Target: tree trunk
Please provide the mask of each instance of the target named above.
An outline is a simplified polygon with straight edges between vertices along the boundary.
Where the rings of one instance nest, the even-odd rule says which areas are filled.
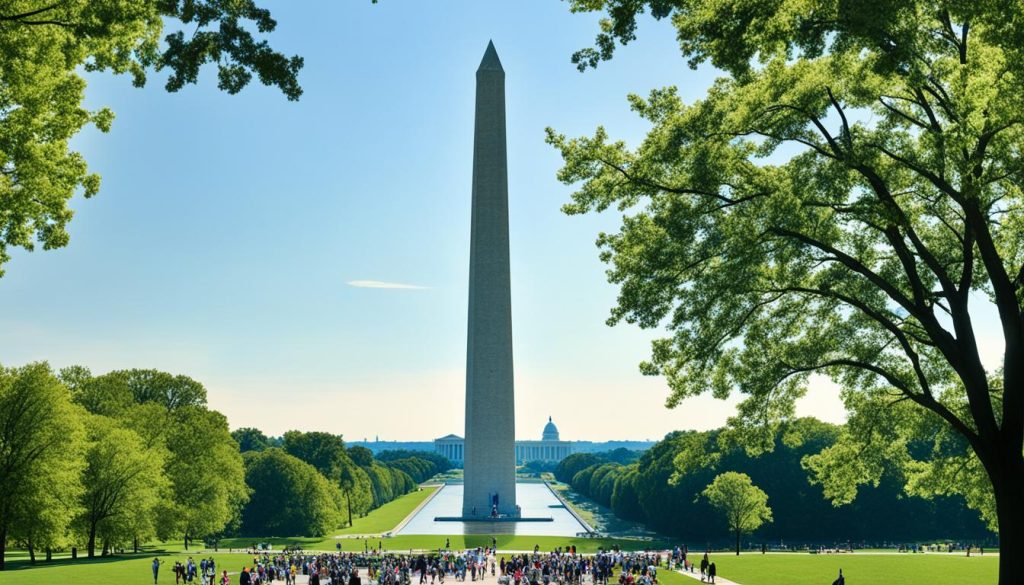
[[[36,563],[35,552],[35,548],[33,544],[31,538],[27,542],[27,549],[29,554],[30,560],[30,564],[34,565]]]
[[[1020,453],[1018,444],[1016,454],[1011,454],[1004,458],[1005,463],[1000,466],[998,472],[992,476],[999,526],[999,544],[1000,548],[999,567],[999,585],[1013,585],[1020,582],[1020,576],[1024,574],[1024,499],[1024,458]]]
[[[6,524],[2,524],[4,525],[0,525],[0,571],[5,570],[6,537],[7,539],[7,528]]]
[[[89,535],[87,545],[87,558],[94,558],[95,554],[96,542],[96,524],[92,523],[90,526]]]
[[[350,496],[346,498],[347,502],[348,518],[348,526],[351,527],[353,522],[352,519],[352,511],[351,498]]]
[[[741,537],[741,532],[740,530],[736,530],[736,556],[740,555]]]
[[[49,547],[47,547],[45,552],[46,554],[46,559],[44,559],[48,562],[52,561],[52,549]]]
[[[133,538],[133,553],[138,553],[138,549],[139,547],[138,542],[138,538],[137,536]]]
[[[189,548],[189,537],[187,531],[184,535],[184,549],[187,551]]]

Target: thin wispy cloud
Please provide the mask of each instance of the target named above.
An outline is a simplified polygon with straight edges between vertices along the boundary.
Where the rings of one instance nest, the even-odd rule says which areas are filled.
[[[429,287],[411,284],[389,282],[373,280],[353,280],[347,282],[348,286],[359,288],[390,289],[396,289],[419,290],[429,289]]]

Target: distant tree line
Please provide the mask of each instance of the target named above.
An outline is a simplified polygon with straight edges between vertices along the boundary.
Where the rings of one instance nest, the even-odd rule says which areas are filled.
[[[254,491],[251,499],[241,512],[240,534],[256,536],[279,535],[302,535],[321,536],[340,525],[351,525],[353,519],[416,489],[419,483],[451,468],[453,463],[437,453],[394,451],[383,451],[375,458],[369,449],[359,446],[347,447],[340,436],[322,432],[289,431],[279,438],[269,437],[255,428],[238,428],[232,433],[244,455],[247,485]]]
[[[453,465],[448,458],[438,453],[433,452],[402,450],[385,450],[376,455],[376,459],[394,468],[401,469],[410,475],[417,483],[422,482],[436,475],[452,469]]]
[[[943,538],[989,541],[995,538],[975,511],[968,509],[961,496],[925,498],[908,496],[903,488],[906,482],[895,469],[888,470],[877,485],[862,486],[854,503],[836,508],[823,495],[821,486],[811,485],[805,459],[834,444],[842,428],[812,419],[799,419],[775,438],[774,450],[753,458],[741,447],[732,445],[723,431],[671,433],[632,463],[611,461],[607,453],[576,453],[564,459],[555,470],[556,479],[571,484],[574,490],[612,509],[617,517],[642,523],[661,533],[695,541],[724,542],[731,534],[709,501],[700,494],[723,471],[747,474],[768,496],[775,521],[756,532],[755,537],[766,542],[904,541]]]
[[[33,563],[38,553],[77,547],[90,557],[138,545],[153,539],[183,539],[186,549],[195,539],[214,540],[225,535],[283,536],[322,535],[383,504],[416,489],[417,483],[451,467],[449,460],[432,453],[391,453],[379,461],[364,447],[346,448],[341,436],[317,432],[290,431],[278,438],[269,438],[257,429],[245,428],[230,432],[226,416],[208,407],[205,387],[191,378],[153,370],[120,370],[97,376],[77,365],[56,372],[45,362],[14,368],[0,367],[0,570],[8,543],[26,548]]]

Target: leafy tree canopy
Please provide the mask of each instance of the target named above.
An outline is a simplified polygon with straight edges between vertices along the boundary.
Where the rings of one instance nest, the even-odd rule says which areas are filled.
[[[69,392],[60,382],[47,363],[35,363],[19,368],[0,368],[0,570],[4,569],[4,554],[9,536],[37,546],[58,545],[63,539],[72,516],[77,510],[77,499],[82,489],[79,477],[83,468],[82,455],[85,445],[85,433],[81,418],[81,408],[72,404]]]
[[[573,453],[564,458],[557,466],[555,472],[555,477],[560,481],[567,483],[571,483],[575,475],[584,469],[593,465],[605,462],[605,459],[595,454],[589,453]]]
[[[283,448],[285,452],[311,465],[326,477],[335,482],[339,481],[343,467],[352,464],[341,436],[322,432],[305,432],[292,430],[285,433],[283,437]]]
[[[348,450],[349,455],[356,464],[361,467],[367,467],[372,465],[374,457],[372,452],[367,448],[360,446],[354,446]]]
[[[114,114],[105,107],[91,112],[83,106],[86,84],[81,72],[102,71],[131,75],[135,86],[145,85],[148,71],[168,71],[166,89],[173,92],[197,82],[203,65],[216,65],[219,88],[234,95],[256,77],[264,84],[278,87],[290,101],[298,99],[302,92],[296,77],[304,62],[299,56],[288,57],[272,49],[262,37],[278,26],[268,10],[251,0],[12,0],[0,7],[0,227],[0,274],[13,246],[31,250],[38,244],[44,249],[62,248],[70,241],[66,227],[73,213],[66,203],[77,191],[89,198],[99,192],[100,178],[89,171],[82,155],[69,148],[69,139],[90,122],[105,133],[110,129]]]
[[[243,427],[233,430],[231,433],[232,437],[238,444],[241,452],[254,451],[262,451],[270,446],[269,438],[259,429],[248,427]]]
[[[144,404],[155,404],[161,406],[167,411],[173,411],[187,406],[205,407],[207,399],[206,391],[202,384],[190,377],[149,369],[116,370],[100,376],[92,377],[89,370],[81,366],[72,366],[61,370],[60,377],[71,389],[76,400],[92,413],[110,416],[120,416],[133,405]]]
[[[430,451],[396,449],[394,450],[386,450],[378,452],[375,456],[376,459],[383,462],[389,462],[401,459],[413,458],[426,460],[432,462],[438,467],[440,471],[446,471],[452,468],[452,462],[446,457],[438,453]]]
[[[691,67],[707,62],[724,72],[702,99],[685,104],[673,86],[630,98],[632,109],[652,126],[646,138],[635,148],[611,139],[602,127],[591,137],[569,139],[549,129],[548,139],[565,158],[558,178],[579,188],[565,209],[571,214],[617,207],[624,215],[620,232],[600,235],[597,243],[621,294],[609,321],[668,328],[669,335],[656,341],[643,373],[664,376],[671,389],[670,406],[707,391],[722,399],[737,391],[746,396],[730,426],[753,450],[770,448],[777,425],[790,419],[812,373],[824,374],[840,384],[851,421],[838,444],[810,464],[836,502],[850,499],[856,486],[878,481],[886,462],[897,462],[910,471],[907,488],[923,493],[960,493],[998,522],[1003,550],[1024,550],[1024,353],[1024,207],[1021,186],[1024,96],[1019,87],[1024,75],[1024,7],[1020,2],[789,0],[575,0],[573,10],[606,12],[596,46],[575,54],[581,68],[597,65],[635,37],[637,18],[643,12],[671,20]],[[998,316],[1003,345],[1002,369],[990,372],[983,363],[976,324],[979,306],[988,304]],[[1016,551],[1001,556],[1000,581],[1008,584],[1024,570]],[[929,438],[931,450],[913,452],[916,438]]]
[[[158,536],[165,538],[174,535],[184,536],[186,543],[191,539],[214,535],[237,520],[239,511],[249,498],[249,490],[246,485],[242,457],[229,431],[226,417],[218,412],[193,406],[180,409],[171,416],[172,421],[166,442],[169,455],[164,470],[171,482],[173,496],[169,512],[158,527]]]
[[[740,535],[756,531],[763,523],[772,521],[772,513],[767,503],[768,498],[764,491],[753,484],[748,475],[730,471],[719,475],[702,491],[702,496],[725,515],[729,526],[736,537],[736,554],[740,554]]]
[[[155,535],[156,509],[169,495],[169,485],[163,471],[163,448],[147,449],[139,436],[113,419],[99,415],[87,415],[88,445],[84,458],[86,466],[82,476],[84,491],[81,497],[80,512],[75,522],[79,533],[84,539],[89,557],[95,556],[97,544],[102,542],[104,551],[111,545],[125,542],[135,538],[145,540]]]
[[[278,447],[247,453],[245,459],[245,481],[253,489],[253,495],[242,512],[241,532],[247,535],[300,535],[322,536],[339,525],[341,518],[339,507],[341,496],[337,486],[333,485],[311,465],[288,454]]]
[[[607,463],[599,462],[582,471],[572,485],[577,492],[603,503],[611,486],[610,506],[616,517],[645,524],[647,528],[685,540],[696,539],[716,546],[729,540],[732,535],[718,512],[700,495],[719,473],[732,471],[745,474],[768,495],[773,513],[773,523],[758,530],[760,540],[773,542],[900,541],[947,539],[971,542],[991,542],[994,538],[974,512],[965,507],[963,498],[957,496],[911,497],[905,496],[906,472],[898,464],[887,467],[878,485],[863,486],[855,501],[843,506],[834,506],[822,496],[822,489],[809,483],[806,460],[837,443],[842,427],[807,418],[801,418],[786,424],[778,433],[771,451],[751,456],[730,430],[673,432],[643,453],[640,461],[605,474],[595,487],[593,477]],[[928,441],[920,441],[910,449],[929,449]]]

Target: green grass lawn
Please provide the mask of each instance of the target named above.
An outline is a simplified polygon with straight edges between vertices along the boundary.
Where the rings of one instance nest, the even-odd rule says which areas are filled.
[[[409,493],[370,512],[363,518],[354,518],[352,527],[339,528],[326,537],[242,537],[221,539],[220,548],[246,548],[258,543],[268,543],[279,549],[285,546],[297,545],[309,550],[335,550],[339,539],[333,537],[340,535],[378,535],[392,530],[421,503],[437,490],[439,486],[431,486]],[[342,542],[343,549],[348,550],[362,549],[364,545],[361,539],[344,538]],[[375,545],[379,539],[371,539]]]
[[[186,561],[189,555],[175,552],[171,554],[128,555],[95,559],[57,560],[32,566],[26,560],[8,561],[8,567],[0,576],[0,581],[5,585],[46,585],[57,584],[90,585],[152,584],[151,563],[154,556],[158,556],[164,561],[159,574],[159,584],[174,584],[174,577],[172,569],[175,560]],[[252,558],[242,554],[223,554],[213,553],[219,572],[226,569],[230,573],[240,571],[244,564],[251,564]],[[209,558],[210,554],[192,556],[198,564],[200,558]],[[237,584],[237,575],[231,581]]]
[[[713,553],[710,557],[716,564],[718,575],[744,585],[827,585],[837,578],[840,567],[850,584],[909,585],[995,585],[998,574],[998,555],[964,557],[963,553],[904,554],[873,555],[861,553],[826,555],[771,553],[764,555],[754,553],[737,556],[727,553]],[[658,579],[666,585],[692,585],[699,582],[677,574],[666,574],[664,580],[660,577],[668,571],[660,571]]]
[[[826,585],[834,580],[841,566],[851,584],[906,585],[993,585],[997,579],[998,557],[994,555],[967,558],[960,554],[895,555],[867,554],[820,555],[775,553],[734,555],[722,552],[710,555],[717,565],[719,575],[744,585]],[[149,583],[152,556],[159,556],[164,562],[160,574],[160,584],[173,583],[171,568],[176,560],[184,561],[190,554],[178,551],[160,552],[95,559],[58,560],[33,566],[20,554],[8,557],[8,570],[0,574],[0,581],[5,585],[41,585],[58,584],[91,585],[144,584]],[[544,550],[576,543],[579,549],[590,552],[613,543],[594,539],[583,539],[505,535],[498,537],[499,548],[509,550],[529,550],[537,543]],[[444,536],[409,536],[382,540],[389,551],[443,547]],[[253,560],[245,554],[212,553],[220,569],[236,572]],[[662,569],[658,580],[664,585],[696,585],[699,581]],[[453,547],[483,546],[490,543],[489,536],[451,537]],[[346,550],[354,550],[357,543],[362,549],[362,540],[344,539]],[[192,552],[195,561],[211,555]]]
[[[365,517],[353,519],[353,525],[340,530],[336,534],[381,534],[392,530],[403,520],[421,503],[437,491],[440,486],[430,486],[407,494],[390,502],[371,512]]]

